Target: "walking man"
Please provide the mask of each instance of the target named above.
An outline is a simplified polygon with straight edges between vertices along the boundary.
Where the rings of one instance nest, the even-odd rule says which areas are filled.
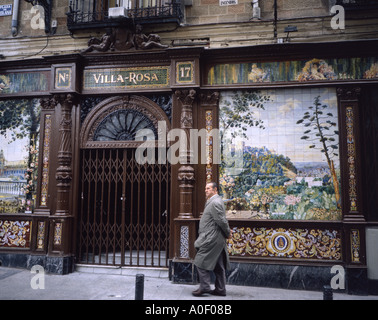
[[[226,296],[226,278],[225,271],[230,267],[226,241],[230,234],[230,230],[228,222],[226,218],[224,204],[222,198],[219,196],[216,183],[213,182],[206,184],[205,190],[207,201],[205,205],[204,211],[199,224],[199,235],[194,245],[197,250],[197,253],[194,262],[197,268],[200,282],[199,288],[191,293],[195,296],[201,296],[206,293],[222,296]],[[211,290],[210,285],[210,271],[213,271],[215,275],[215,290]]]

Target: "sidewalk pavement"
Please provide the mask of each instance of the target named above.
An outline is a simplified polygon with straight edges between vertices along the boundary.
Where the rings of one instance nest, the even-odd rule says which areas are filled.
[[[29,270],[12,268],[0,267],[0,300],[135,300],[135,286],[136,274],[144,274],[144,300],[267,300],[323,300],[323,293],[314,291],[290,290],[271,288],[227,285],[227,297],[221,297],[209,295],[202,297],[192,297],[192,293],[199,285],[175,284],[168,279],[168,271],[159,269],[119,268],[97,268],[82,266],[75,272],[65,275],[33,273]],[[357,296],[333,292],[333,300],[378,300],[378,296]],[[35,288],[39,286],[45,288]]]

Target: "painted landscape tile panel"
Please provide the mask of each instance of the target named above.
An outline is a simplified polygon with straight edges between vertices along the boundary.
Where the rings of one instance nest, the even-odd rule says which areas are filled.
[[[39,72],[33,72],[21,73],[23,72],[16,73],[0,74],[0,94],[15,94],[31,92],[44,92],[48,91],[48,71],[43,71]]]
[[[32,213],[36,190],[38,159],[38,145],[39,127],[40,107],[38,99],[24,99],[20,100],[9,100],[0,102],[0,214],[13,214],[23,212]]]
[[[307,220],[341,220],[340,191],[339,145],[336,91],[332,88],[313,88],[309,89],[279,89],[255,91],[223,91],[220,102],[220,133],[222,141],[220,175],[219,179],[220,191],[226,203],[228,218],[245,219],[284,219]]]
[[[345,80],[378,79],[378,57],[368,57],[366,58],[332,59],[321,59],[315,58],[307,61],[302,60],[279,62],[257,62],[243,63],[217,64],[209,69],[207,79],[207,84],[212,85],[245,84],[251,84],[283,82],[297,82],[326,81]]]

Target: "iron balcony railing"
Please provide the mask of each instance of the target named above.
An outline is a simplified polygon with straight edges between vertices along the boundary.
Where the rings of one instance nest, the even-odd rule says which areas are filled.
[[[147,4],[143,5],[143,2],[133,4],[123,10],[123,14],[119,16],[113,16],[109,15],[109,10],[111,7],[108,0],[70,0],[69,12],[67,12],[67,25],[69,30],[71,31],[79,29],[113,27],[135,23],[147,24],[148,23],[158,23],[171,22],[180,23],[182,16],[181,5],[179,1],[175,0],[171,0],[168,2],[165,0],[157,0],[151,1]]]

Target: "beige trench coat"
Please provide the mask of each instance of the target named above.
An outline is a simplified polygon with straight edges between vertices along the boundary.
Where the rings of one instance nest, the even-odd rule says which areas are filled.
[[[220,196],[217,193],[206,202],[204,211],[199,224],[199,235],[194,245],[197,250],[197,252],[194,263],[199,268],[207,270],[213,270],[220,255],[223,249],[224,250],[227,258],[226,263],[226,268],[230,269],[229,258],[227,248],[226,241],[230,234],[230,230],[228,222],[226,218],[224,202]]]

